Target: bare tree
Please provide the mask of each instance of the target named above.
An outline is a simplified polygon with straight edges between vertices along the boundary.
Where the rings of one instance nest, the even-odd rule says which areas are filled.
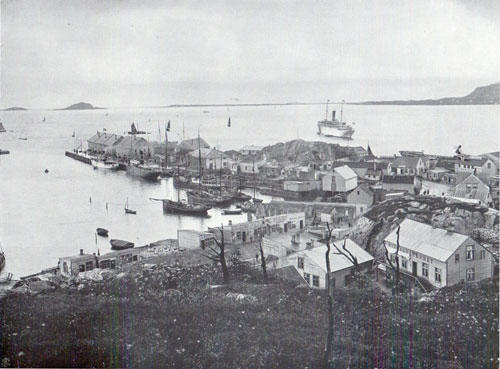
[[[264,281],[266,282],[268,281],[267,268],[264,251],[262,241],[262,236],[259,236],[257,248],[260,254],[261,263],[261,267],[263,272]]]
[[[332,236],[332,231],[327,221],[326,247],[327,249],[325,255],[326,266],[327,272],[326,276],[327,280],[327,284],[326,289],[327,293],[328,313],[328,328],[327,341],[325,347],[323,362],[323,368],[328,369],[329,360],[331,355],[332,348],[333,342],[333,298],[330,292],[331,286],[331,278],[330,255],[330,244]]]
[[[211,251],[209,255],[204,255],[211,260],[221,265],[223,276],[223,280],[225,284],[229,283],[229,272],[225,256],[225,252],[224,229],[222,223],[221,227],[217,227],[221,235],[220,242],[215,236],[214,239],[215,243],[217,246],[218,250],[213,247],[208,247]]]
[[[353,264],[355,271],[359,271],[359,265],[357,257],[350,252],[346,247],[346,243],[348,238],[346,235],[343,240],[342,249],[340,249],[333,241],[332,243],[336,251],[334,254],[342,255],[345,257]]]
[[[397,227],[396,234],[397,235],[396,244],[397,244],[395,256],[395,266],[391,259],[388,251],[386,246],[385,249],[385,253],[386,259],[388,262],[392,270],[394,271],[395,275],[395,289],[397,293],[399,292],[400,276],[401,276],[400,269],[399,261],[400,239],[400,226]]]

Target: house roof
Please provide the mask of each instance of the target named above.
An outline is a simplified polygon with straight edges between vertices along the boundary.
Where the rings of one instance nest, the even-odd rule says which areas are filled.
[[[442,168],[450,170],[454,170],[456,159],[454,158],[447,158],[439,157],[437,161],[435,167],[438,168]]]
[[[394,167],[403,167],[412,169],[416,169],[417,165],[421,159],[419,158],[421,157],[411,156],[399,156],[401,157],[396,157],[391,160],[391,165]]]
[[[484,164],[484,163],[489,159],[484,157],[479,159],[471,158],[465,158],[464,160],[460,159],[457,159],[455,162],[458,164],[469,165],[478,167],[482,167]]]
[[[322,269],[327,272],[325,254],[327,249],[326,244],[309,250],[305,250],[301,252],[304,256],[309,258]],[[343,255],[335,254],[335,249],[332,245],[329,257],[331,272],[339,271],[353,266],[350,260]],[[373,260],[373,257],[367,252],[350,239],[346,239],[346,249],[354,255],[358,259],[358,263],[361,264]],[[341,251],[343,248],[343,241],[336,241],[335,244]]]
[[[369,196],[373,196],[374,194],[372,190],[371,190],[367,184],[363,183],[359,185],[354,189],[349,193],[351,193],[355,191],[362,191],[369,195]]]
[[[405,248],[425,255],[444,262],[469,238],[468,236],[438,228],[433,227],[427,224],[417,222],[406,218],[400,225],[400,245]],[[385,241],[395,244],[397,240],[396,229],[385,238]]]
[[[387,168],[387,164],[382,162],[366,161],[336,161],[332,162],[332,164],[333,168],[338,167],[345,165],[349,166],[351,169],[356,168],[363,168],[379,170],[385,169]]]
[[[335,172],[338,174],[345,180],[358,177],[357,176],[357,175],[349,166],[345,165],[340,167],[334,168],[334,172]]]
[[[365,175],[381,175],[381,170],[377,170],[369,169],[367,170]]]
[[[131,136],[123,136],[113,143],[113,146],[118,147],[130,148],[134,148],[135,145],[140,144],[144,144],[144,143],[148,144],[147,140],[141,137]]]
[[[192,138],[194,139],[189,139],[181,141],[177,147],[178,152],[179,151],[184,151],[188,152],[200,148],[198,147],[205,148],[210,148],[210,145],[202,138]],[[199,141],[199,146],[198,144]]]
[[[485,157],[483,158],[487,158],[491,160],[492,160],[497,167],[497,169],[499,165],[500,153],[500,152],[493,152],[491,153],[487,153],[481,156]]]
[[[102,134],[101,132],[97,131],[97,133],[92,136],[92,137],[87,140],[88,143],[96,143],[100,138]]]
[[[227,156],[227,155],[221,151],[215,149],[207,148],[201,148],[200,150],[196,149],[188,153],[192,157],[197,157],[201,154],[201,158],[204,159],[221,159],[221,157],[226,160]]]
[[[383,178],[382,182],[384,183],[391,184],[410,184],[414,185],[415,180],[415,176],[411,175],[384,175]]]
[[[299,285],[307,286],[307,284],[303,278],[294,266],[291,265],[280,268],[272,269],[271,268],[270,273],[280,278],[297,282],[299,283]],[[267,257],[266,260],[267,262]]]
[[[456,186],[454,193],[454,197],[469,199],[475,199],[487,203],[490,191],[489,187],[477,177],[474,174],[470,173],[469,176]],[[477,188],[472,187],[475,184],[477,184]]]

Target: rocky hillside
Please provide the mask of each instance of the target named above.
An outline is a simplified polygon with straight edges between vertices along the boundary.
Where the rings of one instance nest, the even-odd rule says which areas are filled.
[[[437,227],[463,234],[475,236],[481,233],[483,240],[498,240],[498,215],[494,214],[487,207],[439,197],[423,196],[404,196],[404,197],[388,200],[376,205],[361,218],[357,222],[351,234],[351,238],[378,257],[383,257],[382,243],[385,237],[406,217],[424,223],[431,224]]]
[[[353,160],[357,159],[357,155],[354,148],[342,146],[319,141],[314,141],[314,142],[297,139],[283,143],[279,143],[264,148],[257,156],[256,160],[274,160],[283,165],[294,163],[301,165],[307,165],[309,162],[317,160],[334,160],[347,157]]]
[[[462,97],[449,97],[438,99],[414,100],[379,101],[369,101],[361,103],[367,105],[472,105],[495,104],[499,104],[500,96],[500,82],[489,85],[475,88],[470,94]]]

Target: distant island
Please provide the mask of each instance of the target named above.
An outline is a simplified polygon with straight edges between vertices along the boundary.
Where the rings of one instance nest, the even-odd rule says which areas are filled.
[[[59,110],[88,110],[97,109],[101,109],[103,108],[95,107],[91,104],[83,102],[79,102],[79,103],[74,104],[67,107],[63,109],[56,109]]]
[[[352,103],[350,104],[369,105],[495,105],[499,105],[500,91],[500,82],[489,85],[475,88],[469,95],[461,97],[449,97],[433,100],[434,99],[420,100],[405,100],[383,101],[369,101],[357,103]]]
[[[24,111],[28,109],[21,107],[10,107],[6,109],[3,109],[3,111]]]

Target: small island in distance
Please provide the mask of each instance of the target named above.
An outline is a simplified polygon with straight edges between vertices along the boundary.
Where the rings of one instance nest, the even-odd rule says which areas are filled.
[[[368,105],[498,105],[500,96],[500,82],[489,85],[475,88],[470,94],[462,97],[449,97],[438,99],[416,100],[405,100],[383,101],[369,101],[357,103],[353,103],[351,104]]]
[[[21,107],[10,107],[6,109],[3,109],[3,111],[23,111],[28,110],[28,109]]]
[[[103,109],[99,107],[94,107],[92,104],[83,102],[79,102],[79,103],[74,104],[62,109],[56,109],[59,110],[86,110],[99,109]]]

